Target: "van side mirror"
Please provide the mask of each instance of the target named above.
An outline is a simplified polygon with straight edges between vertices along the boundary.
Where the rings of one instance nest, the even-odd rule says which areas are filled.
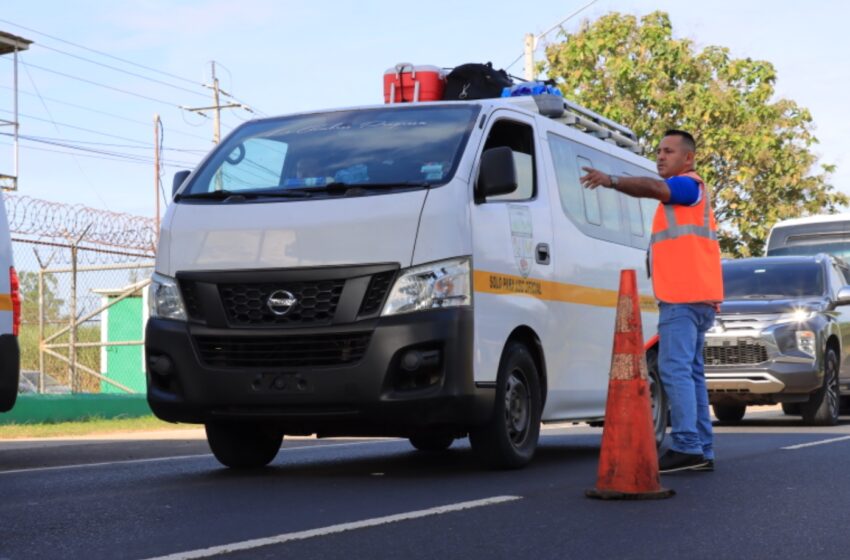
[[[850,286],[842,286],[838,291],[835,303],[836,306],[846,305],[850,304]]]
[[[508,146],[489,148],[482,153],[479,174],[475,187],[476,200],[482,201],[488,197],[513,193],[518,187],[517,174],[512,150]]]
[[[173,178],[172,189],[172,197],[176,194],[180,187],[186,179],[192,172],[189,170],[182,170],[175,173]]]

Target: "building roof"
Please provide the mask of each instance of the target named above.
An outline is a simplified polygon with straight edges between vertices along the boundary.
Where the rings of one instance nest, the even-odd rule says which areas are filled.
[[[10,54],[16,51],[23,51],[28,50],[29,46],[33,41],[8,33],[0,31],[0,55]]]

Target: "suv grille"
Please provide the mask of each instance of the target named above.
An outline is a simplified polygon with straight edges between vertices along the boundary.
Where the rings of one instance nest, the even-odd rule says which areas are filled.
[[[234,326],[276,326],[288,324],[301,324],[320,325],[331,324],[345,281],[341,280],[292,283],[236,284],[223,284],[219,286],[222,303],[229,323]],[[291,293],[297,301],[286,315],[278,315],[272,312],[267,303],[270,295],[279,290],[284,290]]]
[[[347,334],[261,337],[244,337],[198,336],[194,337],[202,361],[208,366],[224,368],[293,368],[326,367],[354,364],[361,360],[369,344],[371,333],[345,333]]]
[[[768,360],[767,350],[764,344],[759,341],[751,339],[741,339],[734,344],[719,346],[704,346],[704,360],[706,366],[717,365],[727,365],[756,364],[764,362]]]

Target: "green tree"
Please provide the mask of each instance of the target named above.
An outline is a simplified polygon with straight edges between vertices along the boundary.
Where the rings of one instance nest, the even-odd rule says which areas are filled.
[[[667,128],[687,129],[695,136],[698,146],[697,169],[711,189],[720,231],[721,247],[726,255],[745,256],[762,254],[767,233],[776,220],[830,211],[849,200],[828,182],[834,167],[826,164],[817,168],[812,148],[816,144],[811,113],[791,100],[775,98],[776,72],[771,62],[731,58],[728,48],[709,46],[699,51],[690,40],[674,38],[669,16],[661,11],[638,18],[613,12],[593,22],[584,22],[577,33],[566,35],[565,41],[548,45],[543,69],[558,82],[566,96],[598,113],[630,127],[650,154]]]
[[[22,301],[21,317],[24,324],[37,324],[39,319],[38,286],[38,273],[33,271],[19,271],[19,278]],[[55,275],[48,273],[44,275],[44,299],[45,321],[56,321],[62,318],[62,309],[65,301],[57,296],[58,286],[58,281]]]

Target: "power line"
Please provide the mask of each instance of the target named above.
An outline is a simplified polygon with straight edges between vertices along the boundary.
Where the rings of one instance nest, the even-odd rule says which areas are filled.
[[[21,25],[1,18],[0,22],[20,28],[32,33],[43,36],[62,43],[118,61],[127,64],[153,72],[196,85],[198,84],[192,80],[147,66],[125,59],[94,49],[30,28]]]
[[[24,70],[38,97],[57,133],[62,134],[58,126],[53,118],[51,113],[46,103],[42,97],[38,88],[27,67],[24,65]],[[104,207],[108,209],[108,205],[90,179],[83,168],[76,156],[72,156],[77,167],[85,181],[101,202]]]
[[[85,83],[139,98],[179,108],[179,104],[148,96],[113,86],[101,83],[76,76],[20,60],[21,65],[26,66]]]
[[[152,165],[153,161],[152,158],[147,160],[128,159],[123,157],[108,157],[104,155],[96,155],[81,153],[76,153],[63,150],[58,150],[47,148],[42,148],[34,146],[22,146],[23,149],[54,153],[96,159],[121,163],[130,163],[148,166]],[[170,161],[162,163],[164,167],[169,167],[181,169],[186,169],[195,165],[183,162],[176,162]],[[0,145],[11,146],[11,143],[0,142]]]
[[[206,97],[203,93],[180,86],[175,85],[164,81],[149,77],[113,66],[70,53],[44,45],[35,44],[39,47],[56,52],[64,55],[119,72],[146,80],[169,87],[194,94],[195,95]],[[202,84],[197,85],[202,86]]]
[[[117,119],[147,127],[151,124],[139,120],[81,105],[60,100],[45,96],[40,97],[47,101],[54,103],[72,107],[89,112]],[[177,130],[170,130],[171,133],[199,139],[209,142],[209,138],[199,135]],[[23,90],[19,90],[18,93],[34,97],[38,97],[34,93]],[[13,90],[13,88],[8,86],[0,85],[1,89]],[[181,115],[185,113],[181,112]]]
[[[143,141],[118,135],[102,132],[96,130],[78,126],[51,120],[41,118],[30,115],[19,113],[20,116],[30,119],[42,122],[47,122],[60,125],[69,128],[91,133],[97,135],[119,139],[137,144],[150,148],[152,147],[152,145]],[[0,112],[7,113],[11,113],[11,111],[0,109]]]
[[[535,42],[544,37],[549,33],[559,27],[597,2],[599,0],[593,0],[575,11],[543,33],[534,37]],[[512,62],[505,68],[505,71],[509,69],[522,59],[525,53],[522,53]]]
[[[102,146],[112,148],[124,148],[131,149],[148,150],[152,149],[153,145],[142,145],[120,144],[105,142],[85,141],[85,140],[62,138],[55,138],[46,136],[18,135],[22,137],[25,136],[31,140],[62,141],[78,144],[97,146]],[[168,148],[164,148],[165,150],[189,154],[196,154],[201,155],[205,154],[210,150],[202,149]]]

